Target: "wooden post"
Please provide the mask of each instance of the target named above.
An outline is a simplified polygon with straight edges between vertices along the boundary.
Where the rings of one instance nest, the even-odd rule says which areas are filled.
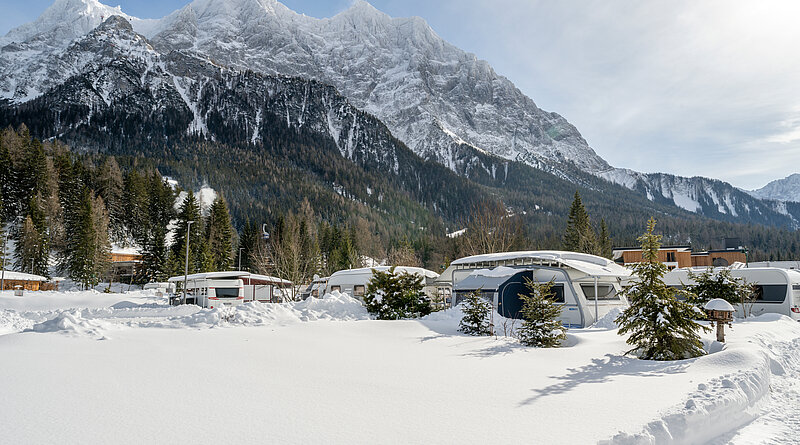
[[[724,322],[720,321],[716,321],[716,331],[717,341],[724,343],[725,342],[724,333]]]

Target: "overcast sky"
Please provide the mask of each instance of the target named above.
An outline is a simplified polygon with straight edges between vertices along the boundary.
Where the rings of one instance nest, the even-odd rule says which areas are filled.
[[[444,39],[490,62],[498,73],[509,78],[543,109],[560,113],[575,125],[594,149],[612,165],[647,172],[661,171],[687,176],[700,175],[722,179],[742,188],[758,188],[772,180],[800,171],[800,24],[800,1],[671,0],[639,2],[624,0],[568,0],[375,0],[370,3],[392,16],[422,16]],[[39,15],[52,0],[0,0],[0,34]],[[158,18],[184,5],[190,0],[113,0],[106,4],[120,4],[126,13],[143,18]],[[282,2],[298,12],[317,17],[329,17],[347,8],[351,0],[286,0]]]

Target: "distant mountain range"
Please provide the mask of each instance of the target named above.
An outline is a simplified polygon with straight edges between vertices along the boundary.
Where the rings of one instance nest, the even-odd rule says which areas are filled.
[[[552,183],[570,201],[569,183],[609,197],[640,212],[657,212],[685,218],[685,211],[722,221],[794,228],[800,226],[800,209],[782,201],[794,199],[791,187],[775,186],[747,193],[719,180],[641,173],[613,167],[595,153],[576,128],[558,114],[542,110],[507,79],[496,74],[488,63],[444,41],[421,18],[392,18],[362,1],[330,19],[316,19],[295,13],[276,0],[197,0],[159,20],[141,20],[93,0],[58,0],[34,22],[18,27],[0,39],[0,125],[27,123],[38,137],[60,137],[78,148],[101,149],[135,142],[143,151],[146,144],[168,144],[182,138],[229,144],[264,145],[280,116],[288,127],[329,137],[342,157],[366,169],[403,177],[393,182],[416,202],[453,222],[465,207],[455,203],[456,196],[498,194],[524,212],[555,212],[557,207],[542,205],[551,198],[542,181]],[[454,174],[427,169],[446,182],[425,184],[412,169],[434,161]],[[378,195],[366,194],[367,184],[351,197],[378,207]],[[445,196],[440,189],[460,175],[456,193]],[[341,185],[325,178],[328,188],[341,196]],[[543,194],[522,197],[514,187]],[[399,175],[405,167],[410,175]]]

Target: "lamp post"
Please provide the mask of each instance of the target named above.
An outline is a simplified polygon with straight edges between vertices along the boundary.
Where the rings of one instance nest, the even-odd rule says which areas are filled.
[[[242,247],[239,248],[238,263],[238,269],[236,269],[240,271],[242,270],[241,266],[242,250],[246,249]]]
[[[182,304],[186,304],[187,289],[188,275],[189,247],[190,237],[190,229],[191,225],[195,221],[187,221],[186,249],[185,261],[185,265],[184,284],[183,293]]]

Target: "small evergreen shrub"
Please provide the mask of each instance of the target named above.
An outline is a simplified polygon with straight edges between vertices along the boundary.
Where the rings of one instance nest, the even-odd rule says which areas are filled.
[[[423,316],[431,313],[431,306],[423,291],[424,286],[422,277],[404,272],[399,274],[394,273],[396,268],[392,267],[389,271],[383,272],[373,269],[373,276],[367,286],[364,298],[364,302],[367,310],[378,319],[385,320],[409,318],[416,316]]]
[[[527,294],[518,294],[523,301],[522,313],[523,323],[517,331],[517,335],[522,345],[538,347],[558,347],[561,341],[566,338],[566,329],[559,320],[561,313],[562,307],[554,302],[555,295],[552,290],[553,282],[541,283],[532,280],[526,279]]]
[[[710,300],[719,298],[725,300],[733,305],[741,305],[744,311],[748,303],[752,303],[754,296],[754,286],[746,282],[745,278],[737,278],[732,276],[731,271],[727,269],[723,269],[716,273],[710,268],[705,271],[700,273],[689,272],[689,278],[693,280],[696,284],[687,286],[686,290],[690,293],[687,301],[694,305],[700,309]]]
[[[467,295],[462,305],[462,310],[464,314],[459,324],[459,331],[471,336],[487,336],[493,334],[493,327],[491,323],[491,312],[493,308],[492,304],[483,298],[480,291],[475,291]]]

